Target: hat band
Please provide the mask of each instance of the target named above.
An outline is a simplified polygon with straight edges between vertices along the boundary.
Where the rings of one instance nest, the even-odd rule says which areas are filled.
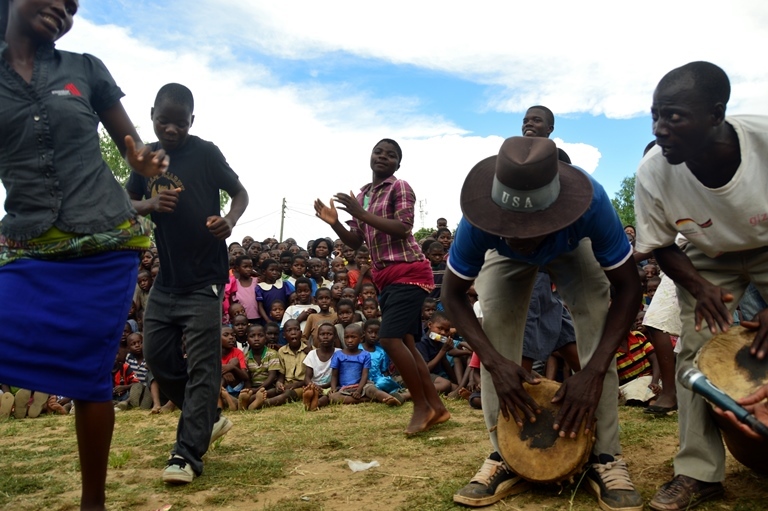
[[[500,207],[509,211],[522,212],[534,212],[544,210],[553,204],[559,196],[560,188],[559,173],[551,182],[540,188],[532,190],[517,190],[509,187],[503,184],[494,176],[491,194],[492,200]]]

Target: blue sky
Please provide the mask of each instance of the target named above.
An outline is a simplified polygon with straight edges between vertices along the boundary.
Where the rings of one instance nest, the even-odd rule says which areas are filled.
[[[300,242],[334,233],[311,214],[314,197],[328,199],[334,192],[356,190],[370,179],[368,159],[372,146],[383,136],[398,139],[405,153],[399,176],[412,184],[418,199],[426,200],[423,224],[430,227],[442,215],[454,226],[460,218],[458,197],[465,175],[475,163],[497,151],[504,137],[520,134],[521,118],[527,106],[539,103],[549,106],[558,117],[552,138],[569,153],[574,163],[589,171],[613,197],[622,179],[633,174],[646,143],[652,139],[648,111],[654,86],[666,71],[693,60],[709,60],[725,68],[734,84],[729,112],[768,114],[768,69],[749,56],[768,45],[768,4],[757,0],[730,2],[727,12],[718,1],[650,1],[640,4],[595,0],[527,4],[495,1],[465,3],[392,1],[383,3],[348,1],[324,2],[285,2],[217,0],[154,1],[150,0],[83,0],[73,30],[58,43],[60,49],[91,53],[102,59],[126,94],[123,103],[145,140],[154,140],[148,116],[157,89],[171,80],[189,85],[196,97],[196,120],[192,133],[217,143],[251,194],[251,205],[233,234],[235,240],[248,234],[260,239],[279,234],[279,202],[287,196],[289,210],[284,233]],[[416,228],[423,226],[417,211]]]

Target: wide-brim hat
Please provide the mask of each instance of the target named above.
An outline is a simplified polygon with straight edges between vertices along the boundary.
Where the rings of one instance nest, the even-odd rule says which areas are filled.
[[[466,178],[461,191],[460,202],[463,215],[471,225],[491,234],[507,238],[531,238],[549,234],[560,230],[575,222],[586,212],[592,200],[593,188],[589,178],[583,171],[558,160],[557,146],[549,139],[537,137],[511,137],[504,141],[497,155],[486,158],[475,165]]]

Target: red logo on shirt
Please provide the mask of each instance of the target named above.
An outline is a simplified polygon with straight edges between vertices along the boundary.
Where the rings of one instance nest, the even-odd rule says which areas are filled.
[[[64,89],[68,90],[72,95],[77,96],[81,96],[81,93],[73,83],[70,83],[66,85],[65,84]]]

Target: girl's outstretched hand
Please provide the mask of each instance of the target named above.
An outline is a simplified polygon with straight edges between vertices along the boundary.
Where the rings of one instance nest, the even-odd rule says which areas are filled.
[[[144,177],[154,177],[166,171],[169,164],[169,158],[163,149],[155,151],[151,151],[149,147],[143,145],[138,149],[136,143],[130,135],[126,135],[125,139],[126,153],[125,157],[128,163],[133,170]]]
[[[354,193],[351,190],[349,194],[343,193],[337,193],[333,198],[341,204],[340,208],[348,213],[355,218],[360,218],[365,211],[358,201]]]
[[[333,198],[330,201],[330,206],[326,206],[320,199],[316,199],[314,203],[314,208],[316,212],[316,216],[328,224],[333,225],[338,222],[338,213],[335,207]]]

